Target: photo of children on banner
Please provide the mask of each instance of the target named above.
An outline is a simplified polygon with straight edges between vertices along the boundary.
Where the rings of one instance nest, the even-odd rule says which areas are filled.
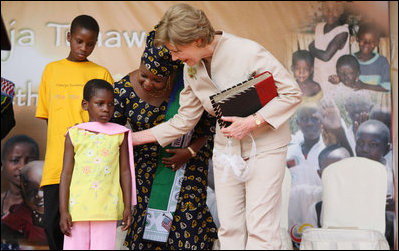
[[[394,210],[395,205],[394,198],[394,189],[393,170],[391,166],[392,162],[386,161],[385,157],[390,150],[390,132],[388,127],[380,121],[371,119],[362,123],[359,127],[356,133],[356,153],[358,157],[364,157],[379,162],[385,166],[387,173],[387,190],[386,211],[385,218],[386,216],[385,236],[387,239],[390,246],[393,247],[394,241],[394,230],[395,214]]]
[[[382,122],[377,120],[369,119],[361,124],[358,129],[356,133],[356,153],[358,157],[363,157],[371,159],[377,161],[381,163],[386,167],[387,171],[388,182],[387,191],[387,202],[392,203],[394,187],[393,180],[393,176],[392,167],[386,166],[391,163],[386,161],[385,156],[390,150],[390,135],[389,128]]]
[[[331,134],[330,143],[339,145],[347,150],[351,156],[363,157],[377,161],[385,165],[387,173],[387,190],[386,223],[386,236],[389,241],[390,245],[392,245],[392,229],[393,229],[392,225],[394,220],[393,207],[394,202],[392,194],[394,189],[393,178],[392,161],[388,161],[386,157],[390,151],[390,132],[388,127],[383,122],[372,119],[368,119],[371,107],[369,102],[360,102],[359,97],[347,102],[347,108],[353,121],[353,128],[350,127],[349,131],[354,133],[355,137],[355,150],[352,154],[352,147],[346,137],[347,133],[344,132],[342,121],[340,117],[338,108],[333,101],[328,102],[324,99],[321,105],[325,117],[323,119],[323,129],[332,132]],[[365,108],[367,110],[361,110]]]
[[[379,120],[387,126],[391,133],[391,89],[390,76],[389,51],[386,47],[385,40],[388,36],[381,22],[375,22],[372,17],[367,15],[361,10],[351,8],[350,4],[342,2],[320,2],[317,11],[321,11],[322,22],[314,22],[315,29],[314,38],[298,31],[299,35],[306,36],[311,42],[307,42],[302,46],[301,36],[297,37],[299,48],[292,55],[291,70],[304,94],[303,103],[312,98],[305,95],[309,92],[304,89],[303,80],[311,66],[305,49],[309,49],[310,54],[314,57],[313,78],[312,80],[320,85],[323,92],[322,98],[315,101],[320,108],[322,125],[321,136],[327,149],[334,145],[351,156],[357,156],[356,147],[356,136],[359,126],[366,121],[374,119]],[[299,144],[304,147],[304,135],[297,121],[292,118],[291,123],[292,139],[290,143],[290,149]],[[392,192],[393,174],[392,165],[393,159],[391,146],[383,157],[386,163],[388,174],[388,194]],[[294,159],[292,154],[287,154],[287,165],[291,166],[290,170],[298,177],[306,176],[299,173],[299,169],[295,167],[299,159]],[[394,207],[388,195],[387,203],[387,234],[393,231],[393,227],[388,225],[394,218],[390,213]],[[296,217],[298,212],[290,211],[291,219]],[[304,225],[310,221],[306,216],[304,220]],[[391,239],[390,244],[392,248],[394,242]],[[314,205],[310,205],[310,208],[314,211]],[[310,200],[306,197],[299,200]],[[295,194],[295,185],[292,190]],[[312,220],[312,224],[318,221]]]
[[[351,147],[351,149],[356,157],[356,149],[355,151],[356,144],[356,140],[355,138],[356,132],[360,124],[369,119],[370,114],[371,110],[374,106],[369,95],[358,95],[357,93],[353,93],[351,98],[346,98],[344,105],[344,111],[349,119],[349,124],[341,123],[345,129],[345,133],[348,141]]]
[[[376,48],[379,44],[382,33],[380,28],[375,23],[369,22],[359,24],[359,30],[356,36],[356,40],[359,46],[359,51],[353,53],[360,65],[360,74],[359,79],[366,84],[378,86],[375,88],[381,91],[391,91],[390,70],[390,65],[386,57],[380,54],[376,50]]]
[[[330,75],[336,74],[336,63],[339,57],[350,53],[349,38],[349,31],[348,24],[344,23],[343,16],[345,10],[343,2],[331,1],[321,2],[321,8],[324,21],[316,24],[314,40],[309,44],[308,49],[315,59],[314,64],[314,73],[313,80],[321,85],[324,95],[325,95],[337,89],[337,87],[328,81]]]
[[[376,91],[385,92],[390,91],[378,85],[374,85],[363,82],[360,78],[361,72],[360,66],[359,62],[355,56],[348,54],[340,57],[337,61],[336,67],[337,75],[331,75],[328,80],[333,84],[337,84],[341,83],[345,86],[354,90],[363,90],[361,89]]]
[[[297,124],[304,139],[298,142],[292,142],[289,146],[287,156],[287,164],[292,177],[288,216],[289,222],[289,227],[292,234],[296,236],[293,240],[295,245],[300,245],[295,241],[299,241],[301,234],[297,232],[300,227],[307,224],[314,224],[314,221],[309,222],[309,210],[313,208],[316,203],[321,200],[322,192],[319,157],[320,153],[329,146],[337,144],[344,149],[348,156],[353,156],[349,143],[346,138],[345,131],[341,124],[344,123],[340,115],[339,110],[334,101],[325,97],[317,103],[303,103],[298,110],[296,117]]]
[[[22,203],[14,205],[10,208],[10,213],[1,219],[9,228],[23,235],[23,237],[19,239],[20,244],[41,245],[47,246],[47,241],[44,229],[43,217],[44,213],[44,206],[43,191],[39,188],[43,170],[43,161],[35,160],[25,165],[21,171],[21,187],[23,199]]]
[[[26,207],[26,200],[27,196],[23,194],[23,187],[21,182],[22,178],[21,174],[28,163],[39,159],[39,147],[37,142],[32,138],[26,135],[16,135],[8,139],[3,146],[2,153],[2,182],[1,207],[1,215],[2,219],[1,223],[2,249],[9,249],[18,248],[20,245],[20,240],[27,240],[27,237],[35,235],[41,231],[31,230],[31,226],[27,228],[27,225],[32,226],[32,220],[23,221],[28,218],[32,214],[31,210]],[[19,223],[14,220],[16,219],[21,220]],[[42,227],[40,223],[35,225]],[[35,223],[42,222],[38,220]],[[38,238],[32,238],[36,240]],[[22,217],[23,215],[27,217]]]
[[[391,131],[392,123],[392,115],[391,111],[388,107],[384,106],[377,105],[372,108],[370,112],[369,119],[377,120],[380,121],[386,125],[389,130],[389,132],[393,132]],[[392,150],[393,152],[392,143],[392,137],[390,137],[389,140],[389,144],[390,148],[388,152],[384,157],[386,161],[388,167],[392,168],[389,172],[393,173],[393,165]]]
[[[2,191],[1,200],[1,213],[2,217],[8,214],[11,206],[15,204],[19,204],[23,202],[23,198],[21,188],[21,183],[20,174],[25,165],[31,161],[39,159],[39,147],[36,141],[32,138],[26,135],[16,135],[8,139],[3,146],[2,153],[2,176],[6,178],[7,189]]]
[[[305,50],[299,50],[294,52],[292,56],[292,60],[291,69],[296,80],[303,93],[303,97],[302,102],[317,102],[323,97],[323,93],[321,88],[319,84],[313,80],[314,66],[314,58],[309,51]]]
[[[322,137],[322,115],[317,103],[307,102],[309,103],[302,103],[296,114],[296,122],[303,136],[303,140],[289,145],[287,153],[287,166],[291,176],[291,186],[288,210],[288,227],[291,231],[305,223],[305,218],[309,206],[321,199],[321,180],[318,174],[319,167],[318,164],[318,154],[326,147]]]

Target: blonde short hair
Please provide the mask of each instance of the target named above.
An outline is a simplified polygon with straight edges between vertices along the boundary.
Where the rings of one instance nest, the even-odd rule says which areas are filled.
[[[171,6],[166,12],[162,18],[156,30],[155,43],[156,46],[164,45],[167,43],[174,45],[188,45],[198,39],[202,39],[201,47],[205,46],[213,41],[215,31],[214,30],[210,22],[203,11],[195,8],[190,5],[183,3],[182,3]]]

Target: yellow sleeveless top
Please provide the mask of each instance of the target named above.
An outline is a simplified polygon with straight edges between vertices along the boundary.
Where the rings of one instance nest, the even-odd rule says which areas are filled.
[[[77,128],[70,128],[69,133],[74,149],[75,156],[74,159],[75,163],[70,186],[69,211],[73,221],[89,221],[118,220],[122,219],[123,209],[123,202],[122,191],[120,185],[119,160],[119,150],[124,138],[124,134],[109,135],[100,133],[98,134]]]

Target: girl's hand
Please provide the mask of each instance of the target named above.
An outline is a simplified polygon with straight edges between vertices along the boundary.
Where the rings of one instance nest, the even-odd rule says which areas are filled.
[[[353,130],[356,135],[356,133],[357,131],[361,123],[362,123],[369,119],[369,112],[363,111],[362,112],[361,111],[353,122]]]
[[[342,127],[341,122],[341,117],[340,112],[336,104],[333,100],[327,98],[320,100],[319,105],[321,113],[321,117],[320,119],[324,129],[329,130],[334,130],[338,129]]]
[[[65,235],[70,237],[71,235],[72,223],[71,214],[70,216],[69,212],[65,212],[67,213],[62,213],[60,216],[60,226],[61,232]]]
[[[332,84],[336,85],[340,83],[340,79],[339,79],[338,75],[334,74],[335,75],[331,75],[328,77],[328,81]]]
[[[123,219],[121,225],[122,223],[122,229],[120,230],[125,231],[130,227],[130,226],[132,223],[132,215],[130,207],[125,207],[124,211],[123,212]]]
[[[315,48],[315,41],[314,40],[309,44],[308,49],[310,50],[314,50]]]
[[[246,135],[257,127],[257,126],[254,119],[252,115],[245,117],[240,117],[230,116],[222,117],[221,119],[228,122],[232,122],[233,123],[229,126],[221,129],[221,132],[227,137],[231,137],[235,138],[239,140],[243,139]]]
[[[181,166],[187,162],[192,157],[191,153],[188,149],[184,148],[177,148],[175,149],[166,149],[167,152],[173,154],[173,156],[167,158],[163,158],[162,161],[163,164],[173,169],[173,171],[176,171],[181,168]]]
[[[323,141],[325,144],[326,145],[336,144],[338,143],[337,138],[335,134],[327,130],[326,131],[323,127],[322,133],[322,137]]]

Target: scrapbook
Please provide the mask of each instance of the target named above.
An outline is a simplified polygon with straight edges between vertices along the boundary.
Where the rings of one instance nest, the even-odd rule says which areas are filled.
[[[229,126],[232,123],[221,120],[221,116],[231,116],[246,117],[256,112],[265,105],[277,95],[277,89],[272,74],[266,71],[245,81],[235,85],[214,95],[210,96],[211,102],[216,114],[217,120],[221,128]]]

